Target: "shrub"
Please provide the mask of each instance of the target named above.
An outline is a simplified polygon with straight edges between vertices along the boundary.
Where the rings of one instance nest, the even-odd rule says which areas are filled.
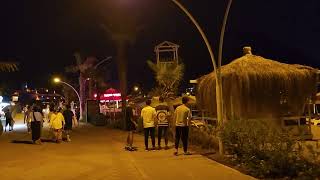
[[[124,130],[125,128],[125,122],[122,116],[122,113],[120,112],[115,113],[107,114],[106,119],[106,123],[108,127],[113,128],[120,129]]]
[[[216,128],[215,130],[214,126],[208,125],[201,128],[190,127],[190,129],[189,134],[190,132],[189,139],[191,144],[199,146],[204,149],[212,150],[213,149],[218,149],[218,142],[216,136]]]
[[[91,117],[90,120],[91,123],[96,126],[105,126],[106,124],[106,116],[100,113],[98,114],[96,114]]]
[[[239,164],[244,166],[247,171],[252,175],[256,177],[263,178],[299,177],[304,177],[311,178],[320,176],[320,171],[319,173],[320,166],[318,162],[313,161],[309,161],[303,156],[304,146],[292,137],[291,137],[289,133],[280,128],[277,128],[266,121],[260,120],[231,120],[225,124],[221,131],[220,135],[225,146],[225,149],[229,154],[234,155],[234,161]],[[316,152],[311,152],[314,149],[310,147],[310,152],[313,156],[317,156]],[[313,157],[314,160],[318,158]]]

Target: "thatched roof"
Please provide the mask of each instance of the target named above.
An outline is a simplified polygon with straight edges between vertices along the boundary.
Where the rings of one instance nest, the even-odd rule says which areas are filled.
[[[320,104],[320,92],[316,94],[316,104]]]
[[[175,99],[172,101],[173,106],[174,105],[181,105],[182,103],[182,98],[184,97],[179,97]],[[188,104],[196,104],[196,97],[194,96],[187,96],[189,99]]]
[[[222,87],[224,106],[224,113],[229,118],[240,118],[275,117],[287,114],[298,115],[302,114],[305,102],[311,97],[315,97],[316,91],[316,74],[317,70],[307,66],[299,65],[291,65],[282,63],[251,54],[249,53],[235,60],[229,64],[221,67],[222,79]],[[215,76],[214,72],[204,76],[199,79],[197,99],[198,106],[209,111],[214,116],[216,113]]]

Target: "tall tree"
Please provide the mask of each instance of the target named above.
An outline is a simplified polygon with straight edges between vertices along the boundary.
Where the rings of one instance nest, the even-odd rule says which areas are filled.
[[[120,83],[120,91],[122,95],[122,108],[124,109],[126,105],[127,87],[127,49],[130,44],[134,42],[137,35],[141,28],[141,26],[138,26],[138,19],[137,14],[135,10],[131,9],[118,1],[103,1],[103,7],[102,15],[104,19],[104,23],[102,23],[102,26],[105,31],[107,35],[109,35],[114,42],[116,47],[116,59],[118,72],[118,76]]]
[[[0,72],[11,72],[18,71],[18,64],[15,62],[7,62],[4,61],[0,62]],[[3,131],[3,127],[1,122],[0,124],[0,135],[2,135]]]
[[[67,73],[68,72],[79,73],[79,89],[80,101],[82,101],[78,103],[80,104],[82,110],[84,110],[86,97],[85,92],[85,82],[87,78],[87,73],[90,68],[92,68],[94,63],[95,63],[96,59],[92,57],[89,57],[85,59],[82,58],[79,52],[75,52],[74,54],[76,62],[77,63],[73,66],[70,66],[66,68]],[[83,112],[80,112],[80,118],[82,118],[82,116]]]

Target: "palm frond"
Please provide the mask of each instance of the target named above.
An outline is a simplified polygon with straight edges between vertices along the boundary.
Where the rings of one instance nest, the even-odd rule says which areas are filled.
[[[79,66],[75,65],[76,66],[69,66],[65,67],[65,70],[66,72],[75,73],[79,71]]]
[[[148,66],[152,69],[150,70],[153,70],[156,74],[158,70],[158,66],[150,60],[148,60],[147,62]]]
[[[79,52],[76,52],[75,51],[74,56],[76,60],[77,65],[83,64],[82,63],[83,61],[81,56]]]
[[[168,63],[162,63],[156,64],[151,61],[147,61],[147,63],[152,70],[153,70],[155,74],[155,78],[158,84],[158,90],[161,90],[163,96],[171,96],[175,94],[182,79],[184,74],[184,65],[182,64]],[[165,60],[161,62],[168,62]]]
[[[12,72],[20,70],[18,68],[18,63],[14,62],[0,62],[0,71],[3,72]]]

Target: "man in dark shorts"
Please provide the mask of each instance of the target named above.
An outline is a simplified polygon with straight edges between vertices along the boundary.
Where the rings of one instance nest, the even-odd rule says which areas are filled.
[[[64,129],[67,137],[67,141],[69,142],[71,141],[70,134],[72,130],[72,125],[73,121],[72,121],[74,117],[74,113],[71,111],[71,107],[70,105],[66,105],[66,109],[63,113],[63,114],[65,121]]]
[[[8,108],[4,110],[5,112],[6,123],[5,126],[5,131],[6,133],[6,128],[9,124],[9,131],[12,131],[13,129],[13,120],[11,112],[9,108]]]
[[[133,131],[136,130],[137,124],[134,120],[133,109],[133,105],[134,105],[131,101],[127,107],[126,106],[125,112],[126,128],[126,129],[128,132],[127,140],[127,144],[125,148],[126,150],[130,151],[134,151],[135,149],[133,147]]]

